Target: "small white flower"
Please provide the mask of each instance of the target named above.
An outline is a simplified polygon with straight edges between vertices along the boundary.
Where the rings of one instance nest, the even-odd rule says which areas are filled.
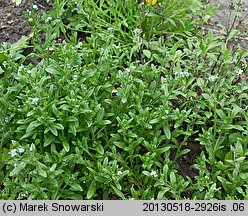
[[[166,57],[170,57],[170,54],[167,50],[166,55]]]
[[[39,100],[38,98],[33,98],[32,100],[32,104],[37,105]]]
[[[5,122],[8,122],[9,120],[9,116],[6,116],[5,118]]]
[[[17,156],[16,149],[14,149],[10,151],[11,157],[14,157],[16,154]]]
[[[216,78],[217,79],[219,77],[211,76],[208,78],[210,82],[214,82]]]
[[[110,27],[106,30],[111,31],[115,28],[111,27]]]
[[[169,111],[167,110],[164,111],[166,112],[164,113],[169,114]]]
[[[33,151],[33,147],[32,146],[29,148],[31,153]]]
[[[17,166],[15,162],[14,164],[14,168],[18,167]]]
[[[38,10],[38,6],[37,5],[33,5],[33,9]]]
[[[23,153],[24,151],[24,149],[22,148],[17,148],[17,150],[19,153]]]
[[[75,80],[77,80],[78,76],[76,75],[74,75],[73,78]]]
[[[24,67],[25,66],[21,65],[18,70],[19,73]]]
[[[157,177],[157,175],[156,171],[152,171],[150,174],[150,176]]]
[[[47,20],[46,18],[45,23],[47,23],[51,21],[53,19],[51,17],[47,17]]]
[[[31,74],[31,70],[27,70],[27,73],[30,74]]]
[[[155,198],[151,198],[151,200],[155,200]]]
[[[118,175],[122,175],[124,173],[122,171],[118,171],[117,174]]]
[[[243,71],[244,70],[240,70],[236,71],[237,75],[242,75]]]
[[[205,177],[208,181],[209,180],[209,176],[206,175]]]
[[[210,189],[210,190],[215,191],[219,190],[216,188],[216,184],[213,184]]]
[[[129,200],[136,200],[134,198],[130,198]]]
[[[137,28],[133,30],[133,32],[136,36],[137,35],[141,33],[141,30]]]
[[[189,73],[187,72],[182,72],[179,74],[183,77],[188,77],[189,75]]]
[[[125,69],[126,74],[129,74],[130,73],[130,69],[128,68]]]
[[[113,43],[113,47],[117,49],[121,48],[119,47],[121,46],[118,46],[114,44]]]

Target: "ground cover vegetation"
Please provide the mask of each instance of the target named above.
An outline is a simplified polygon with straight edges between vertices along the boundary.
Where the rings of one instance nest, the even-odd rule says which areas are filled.
[[[236,1],[230,5],[230,27],[220,26],[220,32],[213,31],[207,24],[215,9],[198,0],[160,0],[156,1],[114,0],[54,0],[52,10],[42,14],[37,13],[37,5],[25,14],[33,30],[29,36],[24,36],[16,43],[1,43],[0,48],[0,181],[0,199],[207,199],[248,199],[248,153],[247,64],[248,52],[239,45],[239,27],[246,20],[241,20],[242,1]]]

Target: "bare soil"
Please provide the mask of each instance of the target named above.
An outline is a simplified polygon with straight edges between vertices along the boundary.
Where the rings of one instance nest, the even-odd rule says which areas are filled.
[[[228,29],[230,28],[234,19],[235,13],[234,11],[230,10],[230,7],[234,1],[235,0],[209,0],[209,5],[214,5],[218,7],[218,10],[215,16],[211,17],[210,21],[211,25],[211,26],[208,27],[215,30],[217,34],[222,32],[222,28],[221,25],[222,25]],[[243,47],[247,49],[248,49],[248,31],[247,27],[248,17],[248,0],[243,0],[241,8],[242,8],[241,13],[242,14],[240,19],[237,19],[235,23],[234,22],[234,27],[238,27],[236,26],[239,25],[239,29],[241,34],[239,36],[239,40],[235,42],[238,43]],[[243,20],[240,25],[239,22],[240,20]],[[246,25],[244,24],[246,21]]]
[[[11,43],[15,42],[21,38],[22,36],[27,35],[31,32],[31,29],[28,23],[28,19],[27,18],[24,14],[25,11],[30,10],[32,9],[32,5],[34,4],[38,6],[38,13],[42,13],[50,9],[51,9],[51,5],[45,0],[35,0],[31,1],[27,0],[23,0],[21,5],[17,6],[10,0],[0,0],[0,44],[3,42],[11,42]]]

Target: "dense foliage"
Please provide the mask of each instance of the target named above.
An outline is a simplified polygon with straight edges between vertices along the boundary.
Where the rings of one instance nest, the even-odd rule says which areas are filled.
[[[172,199],[248,199],[248,146],[247,71],[247,51],[239,46],[229,46],[236,38],[238,31],[233,26],[219,34],[209,28],[205,29],[211,10],[198,0],[180,1],[182,0],[160,1],[153,5],[133,0],[86,0],[55,0],[54,10],[42,15],[38,14],[36,6],[26,15],[33,28],[33,33],[14,44],[4,43],[0,45],[0,138],[1,168],[0,183],[0,199]],[[28,56],[23,52],[32,49]],[[235,5],[234,13],[241,5]]]

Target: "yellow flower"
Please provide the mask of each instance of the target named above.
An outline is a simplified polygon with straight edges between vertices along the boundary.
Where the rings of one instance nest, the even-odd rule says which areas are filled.
[[[145,0],[147,4],[155,5],[157,1],[158,0]]]

